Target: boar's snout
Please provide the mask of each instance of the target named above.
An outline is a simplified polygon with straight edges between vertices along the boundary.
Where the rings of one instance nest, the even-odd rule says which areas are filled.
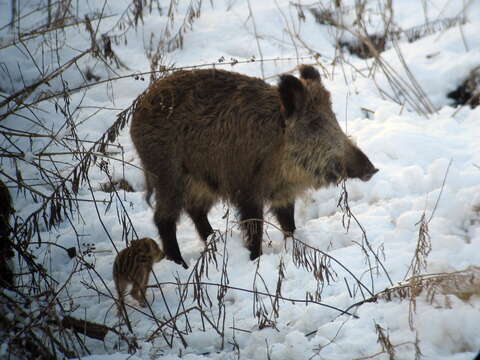
[[[370,180],[373,176],[373,175],[379,171],[380,170],[372,166],[372,169],[368,172],[363,175],[360,179],[365,182]]]
[[[370,180],[373,176],[373,175],[379,171],[371,162],[365,154],[359,149],[355,147],[353,154],[347,163],[346,169],[347,177],[350,178],[357,178],[365,182]]]

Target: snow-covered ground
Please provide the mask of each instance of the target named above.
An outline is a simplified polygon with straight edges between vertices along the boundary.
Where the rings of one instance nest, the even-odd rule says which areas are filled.
[[[212,302],[201,304],[207,318],[220,321],[215,327],[224,331],[224,338],[195,310],[177,318],[176,326],[184,332],[185,347],[174,332],[172,348],[162,336],[149,337],[159,328],[151,313],[162,322],[197,305],[192,285],[181,307],[178,283],[187,283],[204,248],[189,218],[183,215],[178,225],[179,244],[189,270],[165,260],[155,265],[150,284],[164,283],[160,288],[149,288],[150,309],[138,311],[132,298],[129,316],[141,347],[133,357],[112,333],[104,342],[86,339],[93,355],[84,358],[93,360],[148,359],[162,356],[167,359],[364,359],[391,359],[378,339],[380,327],[394,347],[395,359],[415,359],[415,341],[426,359],[472,360],[480,349],[480,288],[463,297],[455,291],[437,292],[432,298],[426,290],[416,297],[415,312],[410,297],[396,297],[350,306],[407,279],[417,246],[422,216],[428,221],[428,235],[432,246],[421,274],[440,274],[463,270],[480,265],[480,107],[455,109],[446,95],[457,87],[480,62],[480,3],[472,1],[394,1],[393,23],[404,29],[465,13],[466,23],[435,32],[411,43],[400,37],[398,43],[404,62],[436,111],[427,116],[417,112],[409,103],[399,104],[391,99],[399,99],[380,67],[370,71],[373,62],[344,53],[344,61],[336,58],[335,37],[352,38],[326,25],[319,25],[305,7],[305,21],[299,21],[296,8],[290,1],[251,1],[252,18],[247,1],[204,2],[201,15],[184,38],[183,48],[166,54],[166,63],[180,67],[234,59],[241,61],[234,66],[223,63],[215,66],[259,77],[275,85],[279,73],[293,71],[299,63],[316,63],[312,53],[318,53],[325,86],[331,91],[334,110],[343,129],[352,137],[380,171],[369,182],[349,181],[347,187],[350,208],[364,230],[372,251],[364,250],[365,240],[362,230],[352,218],[348,232],[344,225],[344,213],[337,205],[342,192],[339,186],[308,193],[296,203],[297,239],[336,258],[330,262],[334,277],[322,285],[308,269],[297,265],[292,256],[292,239],[284,240],[269,214],[261,260],[251,262],[235,220],[235,211],[220,203],[208,214],[213,227],[222,235],[217,243],[217,267],[211,262],[203,282],[225,284],[224,274],[228,274],[228,288],[220,308],[217,299],[218,286],[205,286]],[[43,245],[34,251],[63,289],[60,295],[72,299],[73,316],[113,327],[120,326],[112,299],[96,292],[115,293],[111,270],[117,249],[125,248],[117,208],[123,203],[138,235],[158,238],[151,211],[144,200],[143,176],[126,127],[115,142],[123,146],[126,164],[107,158],[114,179],[124,178],[138,191],[124,193],[109,206],[98,203],[98,214],[92,202],[82,202],[73,221],[80,243],[69,221],[42,236],[49,241],[84,252],[94,243],[94,251],[85,258],[95,265],[95,272],[82,268],[59,247]],[[72,105],[83,100],[77,131],[82,139],[95,140],[113,123],[119,110],[124,109],[148,86],[148,75],[144,81],[126,78],[71,95]],[[120,75],[150,70],[143,51],[149,33],[164,28],[167,17],[154,14],[145,17],[141,31],[129,33],[128,45],[114,48],[130,70],[119,70]],[[1,61],[10,71],[1,73],[3,95],[22,88],[22,78],[32,81],[39,76],[24,48],[19,46],[1,51]],[[0,145],[14,152],[21,148],[30,160],[52,140],[15,138],[15,145],[0,137]],[[89,34],[71,30],[62,49],[65,60],[89,46]],[[110,194],[100,191],[100,184],[107,180],[101,170],[94,168],[89,177],[95,191],[91,193],[86,185],[79,193],[83,199],[109,200]],[[398,52],[389,45],[381,57],[398,78],[409,80]],[[60,116],[53,103],[38,111],[39,122],[47,129],[58,129]],[[281,263],[284,275],[280,295],[287,300],[278,301],[278,316],[273,316],[271,299],[263,294],[256,300],[252,291],[275,294]],[[28,199],[11,190],[18,215],[26,216],[39,206]],[[39,126],[13,115],[0,123],[8,129],[34,129]],[[370,0],[369,31],[381,31],[378,2]],[[83,83],[78,71],[67,71],[64,78],[71,89]],[[273,326],[260,326],[255,311],[262,303]],[[25,179],[39,178],[33,167],[18,163]],[[105,13],[119,14],[126,4],[109,2]],[[3,171],[15,175],[14,163],[4,159],[0,165]],[[116,17],[104,19],[100,33],[115,24]],[[0,33],[2,43],[8,43],[9,31],[6,27]],[[322,286],[321,298],[304,302]],[[93,66],[94,60],[80,59],[79,67]],[[93,72],[106,77],[105,69],[98,65]],[[341,1],[346,8],[352,8],[356,1]],[[98,5],[84,5],[83,11],[93,11]],[[360,290],[354,279],[359,279],[367,289]],[[345,15],[345,21],[354,21],[353,15]],[[46,54],[46,63],[55,60]],[[376,253],[384,268],[374,259]]]

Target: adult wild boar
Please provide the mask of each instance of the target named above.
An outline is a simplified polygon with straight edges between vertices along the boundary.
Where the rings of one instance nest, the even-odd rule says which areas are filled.
[[[263,209],[268,204],[283,230],[289,235],[295,230],[294,213],[294,201],[299,194],[310,188],[316,189],[337,183],[344,178],[358,178],[366,182],[378,171],[363,152],[348,139],[341,129],[332,110],[329,92],[322,85],[319,72],[314,67],[302,65],[300,69],[300,79],[290,75],[281,75],[277,86],[272,86],[259,79],[228,71],[212,69],[205,70],[179,71],[155,82],[136,101],[131,127],[131,136],[145,170],[148,202],[153,191],[155,195],[154,220],[159,232],[166,257],[187,268],[179,250],[176,234],[176,223],[183,209],[191,217],[201,238],[205,241],[213,231],[206,215],[218,199],[226,200],[237,207],[252,260],[262,255]]]

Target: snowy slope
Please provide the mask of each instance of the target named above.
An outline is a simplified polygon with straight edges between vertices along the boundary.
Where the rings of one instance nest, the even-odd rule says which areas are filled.
[[[156,264],[150,282],[163,284],[149,289],[150,308],[139,313],[132,298],[129,316],[142,348],[130,358],[124,344],[116,345],[118,338],[111,334],[104,343],[86,338],[93,355],[84,358],[94,360],[167,358],[210,359],[362,359],[383,352],[378,339],[380,326],[395,348],[395,359],[415,359],[415,340],[425,359],[473,359],[480,348],[480,297],[478,291],[464,298],[453,291],[428,297],[426,290],[416,297],[416,311],[411,311],[412,302],[395,295],[388,301],[381,295],[377,301],[350,307],[387,288],[394,286],[411,276],[410,268],[418,242],[422,215],[428,222],[428,238],[432,245],[421,274],[436,274],[459,271],[480,265],[480,108],[455,110],[446,95],[463,81],[472,67],[480,65],[480,3],[469,2],[466,24],[437,32],[410,43],[400,37],[398,41],[405,63],[437,111],[425,117],[410,106],[394,103],[395,94],[383,72],[368,73],[373,63],[345,53],[345,63],[335,62],[335,29],[317,23],[307,9],[305,21],[298,21],[296,8],[287,1],[251,2],[258,43],[247,1],[203,5],[202,14],[184,38],[184,47],[168,54],[167,61],[179,67],[216,62],[219,58],[258,61],[215,66],[261,77],[274,84],[278,74],[294,70],[299,63],[316,63],[311,51],[320,54],[325,86],[331,91],[334,110],[341,125],[380,170],[369,182],[346,182],[350,208],[366,233],[353,219],[347,231],[342,210],[337,205],[343,189],[335,187],[308,193],[296,202],[297,240],[329,254],[332,278],[323,284],[305,267],[295,262],[292,239],[286,241],[268,214],[263,255],[258,262],[251,262],[235,220],[235,211],[220,203],[208,214],[213,227],[217,230],[217,267],[211,262],[202,281],[214,284],[226,284],[222,275],[228,274],[228,287],[220,307],[217,300],[218,285],[205,286],[212,304],[202,303],[206,318],[218,320],[217,328],[224,330],[224,339],[195,309],[177,319],[176,326],[184,331],[185,347],[176,334],[171,348],[162,336],[149,337],[159,328],[151,313],[162,322],[198,304],[192,286],[180,287],[174,283],[188,283],[204,248],[189,218],[183,215],[178,226],[179,245],[190,268],[186,270],[167,260]],[[82,202],[74,220],[81,242],[68,222],[44,236],[53,242],[85,252],[93,243],[95,250],[84,258],[95,265],[95,272],[81,266],[58,247],[44,245],[35,250],[53,276],[65,287],[60,296],[72,299],[73,316],[120,328],[113,301],[107,294],[115,292],[111,269],[117,251],[125,247],[116,208],[124,205],[138,235],[159,239],[152,218],[152,210],[145,204],[143,177],[126,127],[116,141],[124,148],[124,158],[130,165],[108,159],[113,178],[125,178],[138,192],[125,192],[109,206],[98,203],[98,214],[91,202]],[[96,140],[113,122],[117,113],[128,106],[148,85],[147,76],[144,81],[127,78],[115,81],[112,88],[102,85],[72,95],[72,103],[83,99],[85,108],[78,118],[78,134],[85,139]],[[117,53],[131,70],[119,71],[125,74],[150,70],[142,48],[148,33],[165,25],[166,16],[153,15],[146,17],[142,32],[131,33],[128,46],[118,46]],[[403,29],[426,23],[421,1],[394,1],[395,24]],[[434,0],[428,2],[428,20],[457,16],[463,9],[462,2]],[[23,76],[33,79],[38,75],[18,48],[6,51],[2,61],[10,65],[18,62],[24,70]],[[111,197],[98,188],[106,179],[99,169],[92,169],[90,180],[97,191],[81,190],[82,198],[101,200]],[[283,266],[282,297],[289,300],[279,300],[277,317],[273,315],[271,298],[261,294],[257,300],[251,291],[275,294],[279,277],[279,266]],[[384,61],[404,79],[405,70],[394,47],[381,54]],[[70,33],[67,46],[73,52],[89,45],[87,34]],[[21,138],[16,145],[31,155],[41,150],[49,140],[37,139],[33,145]],[[58,126],[54,104],[44,106],[42,116],[46,128]],[[16,196],[15,207],[25,217],[37,206],[23,196]],[[36,126],[11,116],[1,124],[10,128],[25,129]],[[255,313],[262,304],[272,327],[260,326]],[[77,71],[64,74],[72,88],[82,83]],[[381,29],[379,16],[371,15],[370,31]],[[12,87],[3,91],[14,91],[21,76],[12,72]],[[15,173],[11,163],[2,162],[2,169]],[[24,173],[34,178],[36,172],[25,164]],[[321,287],[321,298],[305,301]],[[110,4],[108,12],[119,12],[123,6]],[[179,305],[180,290],[188,289],[183,304]],[[287,29],[298,34],[294,45]],[[372,251],[363,249],[365,234]],[[114,18],[105,20],[105,29],[115,23]],[[388,359],[387,352],[371,358]],[[354,7],[354,1],[343,1],[346,7]],[[359,279],[366,288],[360,290],[355,279]],[[106,107],[115,109],[98,111],[95,107]]]

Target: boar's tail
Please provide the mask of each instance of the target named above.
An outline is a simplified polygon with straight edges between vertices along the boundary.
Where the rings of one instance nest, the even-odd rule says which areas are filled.
[[[145,173],[146,191],[145,198],[147,203],[151,208],[152,206],[151,201],[151,197],[153,193],[153,186],[151,177],[153,176],[148,173],[148,172]]]

